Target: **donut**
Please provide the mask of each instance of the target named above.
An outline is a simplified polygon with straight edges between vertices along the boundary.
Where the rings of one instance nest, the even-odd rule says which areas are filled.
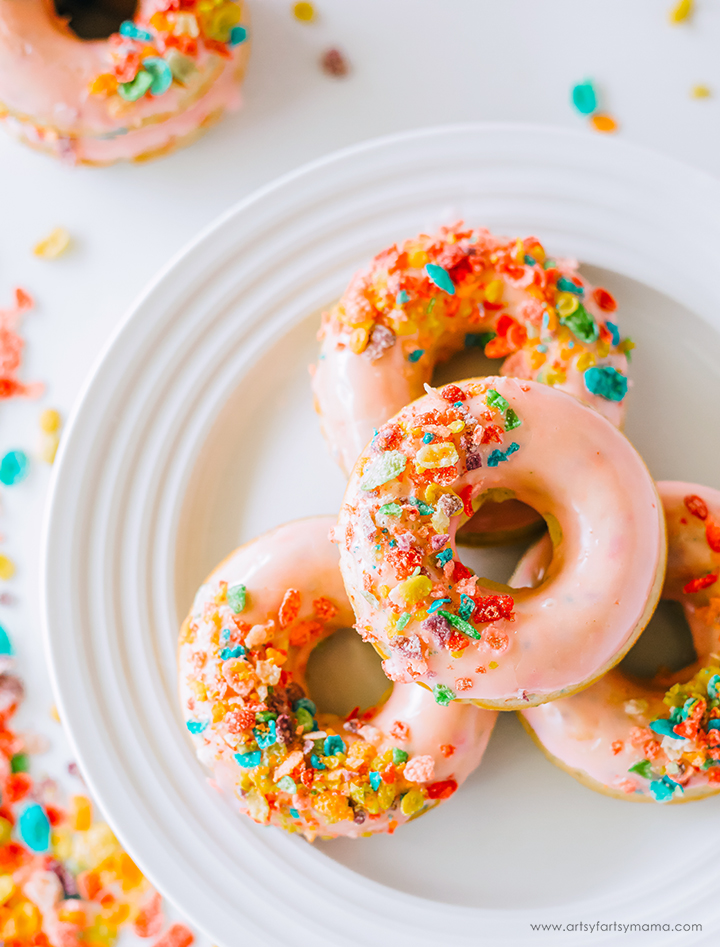
[[[428,693],[412,685],[395,685],[386,701],[362,714],[357,709],[345,718],[319,711],[306,692],[305,671],[311,651],[325,638],[354,621],[338,568],[338,550],[327,537],[335,519],[321,516],[284,525],[236,550],[215,569],[198,592],[180,635],[179,674],[182,711],[200,760],[212,771],[214,786],[254,821],[301,833],[307,838],[357,837],[389,832],[448,799],[480,762],[497,715],[471,706],[439,707]]]
[[[664,520],[653,480],[633,446],[609,421],[571,395],[540,383],[505,377],[487,377],[447,385],[410,404],[384,425],[361,454],[349,480],[334,536],[340,547],[341,572],[357,619],[356,628],[383,655],[385,672],[392,681],[415,681],[432,689],[437,701],[470,700],[490,709],[516,709],[553,700],[589,685],[623,657],[650,618],[661,591],[666,553]],[[458,559],[454,533],[479,505],[500,493],[522,501],[544,516],[555,552],[544,583],[538,589],[514,589],[478,577]]]
[[[592,286],[579,273],[576,261],[550,259],[537,238],[509,239],[458,223],[433,235],[422,234],[379,253],[366,271],[356,274],[338,303],[322,316],[320,357],[313,373],[313,388],[324,434],[332,454],[347,473],[375,431],[407,404],[422,395],[437,363],[466,347],[480,347],[489,358],[503,358],[501,374],[539,381],[574,394],[619,427],[625,412],[627,357],[634,343],[621,337],[615,319],[616,302],[609,292]]]
[[[668,538],[668,566],[661,597],[681,603],[690,627],[697,660],[677,673],[650,681],[636,679],[617,668],[580,694],[522,712],[521,719],[539,746],[551,760],[587,786],[605,794],[634,801],[677,802],[697,799],[720,792],[720,553],[720,491],[695,484],[665,481],[657,484],[667,520]],[[521,561],[512,583],[534,584],[551,556],[550,545],[543,541]]]
[[[0,0],[0,115],[6,128],[22,142],[75,164],[105,165],[121,160],[141,161],[163,155],[195,139],[229,108],[239,105],[238,85],[246,64],[248,49],[245,8],[241,2],[218,0],[138,0],[137,4],[96,0],[84,4],[68,0]],[[137,10],[133,18],[115,22],[119,30],[102,39],[81,39],[70,27],[93,12],[103,23],[117,6]],[[58,10],[76,14],[69,18],[58,15]]]

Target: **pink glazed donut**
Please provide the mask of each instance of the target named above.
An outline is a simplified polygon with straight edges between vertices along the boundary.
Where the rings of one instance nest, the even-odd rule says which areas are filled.
[[[669,543],[667,572],[661,597],[681,603],[691,630],[697,661],[668,678],[641,681],[616,668],[583,693],[522,712],[523,723],[549,758],[587,786],[605,794],[635,801],[679,802],[697,799],[720,792],[720,553],[720,492],[697,484],[666,481],[657,484],[666,515]],[[553,552],[545,539],[525,556],[511,581],[513,585],[535,585],[541,580]]]
[[[74,163],[105,165],[121,160],[143,161],[163,155],[194,140],[229,108],[239,105],[239,81],[244,73],[248,50],[245,9],[241,0],[219,0],[210,3],[197,0],[138,0],[136,16],[119,24],[119,31],[102,40],[82,40],[72,30],[66,19],[58,16],[53,0],[0,0],[0,115],[7,129],[24,143]],[[97,0],[97,8],[112,6]]]
[[[357,619],[356,630],[383,655],[386,674],[394,681],[423,683],[442,704],[461,698],[492,709],[516,709],[554,700],[586,687],[621,659],[650,618],[662,588],[666,551],[664,519],[653,480],[633,446],[610,422],[572,396],[539,383],[492,376],[451,384],[414,402],[385,424],[360,456],[349,482],[334,535],[340,547],[342,573]],[[540,588],[514,590],[474,575],[457,557],[454,533],[482,502],[500,493],[523,501],[544,517],[555,552],[545,581]]]
[[[356,837],[392,831],[449,798],[481,761],[497,714],[470,706],[439,707],[428,693],[412,685],[395,685],[389,698],[375,708],[343,718],[319,711],[307,695],[304,672],[312,649],[335,631],[355,622],[338,569],[338,550],[327,538],[334,518],[318,517],[284,525],[238,549],[216,568],[198,592],[182,629],[179,650],[179,674],[182,711],[200,759],[212,772],[215,784],[239,810],[261,824],[272,824],[308,838]]]
[[[422,393],[437,363],[465,347],[481,347],[489,358],[503,358],[502,374],[539,381],[574,394],[620,427],[625,413],[627,354],[634,344],[628,339],[622,340],[613,320],[616,302],[606,290],[592,287],[579,273],[576,261],[549,259],[537,238],[509,239],[459,223],[431,235],[422,234],[375,256],[367,270],[356,275],[337,304],[323,315],[320,356],[312,378],[316,404],[327,443],[344,472],[349,472],[376,429]]]

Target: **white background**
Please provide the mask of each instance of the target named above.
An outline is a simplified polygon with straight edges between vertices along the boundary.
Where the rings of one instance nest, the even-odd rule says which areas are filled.
[[[253,50],[244,92],[245,106],[189,149],[153,164],[99,169],[66,167],[0,136],[0,306],[9,303],[13,287],[20,284],[36,298],[37,308],[26,317],[23,333],[27,340],[24,380],[44,380],[47,393],[40,404],[16,401],[0,405],[0,454],[17,447],[35,453],[39,435],[38,418],[42,407],[57,407],[66,418],[90,368],[140,289],[197,231],[253,189],[315,157],[366,138],[413,127],[468,120],[532,122],[578,128],[588,125],[568,104],[571,85],[590,76],[600,91],[602,108],[616,117],[623,138],[667,153],[716,174],[720,168],[719,98],[692,100],[690,87],[703,82],[720,95],[720,5],[700,0],[692,22],[670,27],[667,0],[442,0],[317,0],[318,21],[309,25],[294,20],[289,0],[251,0]],[[0,550],[17,562],[17,576],[3,585],[16,601],[0,608],[0,621],[13,638],[29,693],[21,722],[50,736],[54,750],[35,760],[35,774],[63,775],[70,757],[59,728],[49,719],[52,700],[40,645],[37,572],[43,502],[50,471],[38,461],[26,483],[0,494]],[[30,248],[58,224],[67,228],[75,239],[72,251],[56,262],[37,261]],[[353,69],[346,79],[330,79],[318,69],[319,54],[334,44],[345,50]]]

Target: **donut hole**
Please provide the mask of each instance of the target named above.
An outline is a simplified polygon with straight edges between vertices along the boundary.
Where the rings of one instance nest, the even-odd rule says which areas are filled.
[[[355,708],[367,709],[380,703],[388,695],[389,683],[382,669],[381,659],[372,646],[362,640],[353,628],[344,628],[320,642],[310,655],[305,674],[305,678],[310,696],[317,706],[320,713],[330,713],[345,717]]]
[[[458,557],[462,563],[473,571],[477,576],[499,583],[508,585],[518,565],[530,548],[537,540],[537,536],[533,535],[504,545],[482,546],[466,546],[458,550]],[[527,581],[513,582],[514,587],[523,587],[530,584],[535,585],[540,583]],[[544,567],[539,581],[541,581],[547,567]]]
[[[676,672],[698,660],[693,641],[691,631],[680,603],[661,599],[653,616],[638,640],[619,665],[620,669],[631,676],[642,678],[651,678],[660,672]]]
[[[133,19],[137,12],[138,0],[53,0],[56,14],[67,21],[69,27],[78,38],[84,40],[96,40],[105,39],[118,31],[122,21]]]

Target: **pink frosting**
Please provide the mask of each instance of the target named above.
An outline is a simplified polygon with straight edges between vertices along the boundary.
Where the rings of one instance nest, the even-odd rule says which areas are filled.
[[[211,716],[213,700],[199,701],[190,681],[198,679],[198,660],[206,673],[215,674],[211,638],[214,626],[203,621],[207,604],[214,602],[221,582],[246,585],[249,598],[241,618],[251,625],[265,623],[269,617],[278,615],[286,590],[290,588],[298,590],[304,603],[323,596],[339,607],[331,628],[350,627],[355,619],[341,581],[338,549],[327,538],[334,521],[331,517],[318,517],[283,525],[235,551],[214,570],[196,595],[188,620],[199,628],[193,642],[182,641],[179,651],[179,676],[182,707],[186,721]],[[408,754],[411,774],[422,784],[452,779],[459,786],[480,763],[497,715],[468,705],[438,706],[428,692],[411,684],[395,685],[389,698],[364,722],[359,734],[380,750],[397,745]],[[279,804],[269,811],[238,787],[242,772],[233,755],[237,748],[228,745],[228,734],[213,724],[192,738],[201,761],[212,771],[214,784],[228,797],[237,810],[259,821],[302,833],[309,837],[352,837],[389,831],[409,820],[397,807],[359,823],[349,820],[330,822],[315,810],[307,817],[311,797]],[[316,640],[301,648],[291,648],[284,668],[296,682],[304,683],[304,670]],[[333,725],[347,743],[359,737],[343,728],[343,719],[319,713],[320,727]],[[302,814],[295,816],[289,811],[294,804]],[[428,800],[430,808],[442,800]]]
[[[665,481],[657,484],[667,520],[669,550],[663,597],[682,603],[692,634],[698,661],[662,681],[638,681],[617,668],[582,693],[524,711],[522,715],[537,740],[552,758],[578,778],[595,788],[622,794],[630,800],[651,800],[650,781],[628,769],[643,758],[642,745],[649,737],[662,738],[645,730],[654,719],[668,717],[669,709],[663,702],[665,691],[676,681],[685,682],[703,667],[720,662],[720,589],[713,585],[694,593],[682,592],[689,581],[709,573],[716,574],[720,568],[720,553],[712,550],[705,539],[708,520],[720,523],[720,491],[692,483]],[[546,538],[526,553],[511,581],[512,586],[535,585],[548,568],[553,552]],[[720,783],[708,783],[708,777],[695,771],[685,784],[685,799],[720,791]],[[707,506],[708,516],[702,519],[690,513],[684,498],[698,494]],[[671,739],[663,741],[676,756],[681,753],[684,742]]]
[[[447,597],[446,610],[457,615],[463,587],[435,558],[444,541],[425,518],[416,516],[407,500],[429,498],[422,485],[430,474],[418,467],[423,435],[433,410],[448,412],[448,401],[435,391],[403,409],[363,451],[350,478],[335,535],[340,545],[342,574],[357,617],[356,628],[386,656],[385,670],[395,680],[416,680],[431,688],[448,687],[456,697],[499,709],[514,709],[541,703],[585,687],[623,657],[647,622],[659,596],[665,557],[664,522],[653,480],[631,443],[603,417],[564,392],[536,383],[498,377],[459,382],[466,398],[457,413],[467,420],[461,434],[450,435],[448,426],[435,425],[445,444],[454,443],[460,459],[434,495],[450,494],[444,504],[453,511],[447,531],[454,561],[458,559],[453,536],[468,516],[457,496],[469,493],[477,505],[489,490],[504,489],[537,510],[550,522],[556,551],[541,588],[514,590],[514,620],[503,619],[478,627],[482,635],[456,654],[438,645],[426,611],[434,598]],[[499,420],[487,408],[489,388],[501,394],[522,422],[503,435],[502,442],[480,446],[482,466],[467,469],[462,439],[472,435],[475,445],[489,420]],[[430,580],[433,589],[409,611],[400,633],[395,627],[405,606],[393,591],[404,577],[398,575],[393,546],[383,547],[390,536]],[[363,486],[374,464],[382,463],[388,437],[394,445],[387,458],[406,457],[403,473],[373,489]],[[512,590],[479,578],[473,592],[476,599]],[[517,443],[505,461],[492,466],[491,451],[507,449]],[[399,516],[381,511],[389,502],[406,511]]]
[[[244,69],[248,53],[248,43],[234,47],[230,60],[207,54],[198,61],[198,73],[184,87],[174,83],[162,96],[144,96],[134,103],[122,101],[117,95],[109,98],[89,93],[90,84],[99,75],[113,70],[107,41],[84,41],[77,38],[55,14],[53,0],[0,0],[0,113],[8,130],[25,143],[78,163],[103,164],[153,155],[183,142],[222,114],[225,109],[239,106],[238,81]],[[140,15],[147,20],[159,6],[157,0],[140,0]]]

